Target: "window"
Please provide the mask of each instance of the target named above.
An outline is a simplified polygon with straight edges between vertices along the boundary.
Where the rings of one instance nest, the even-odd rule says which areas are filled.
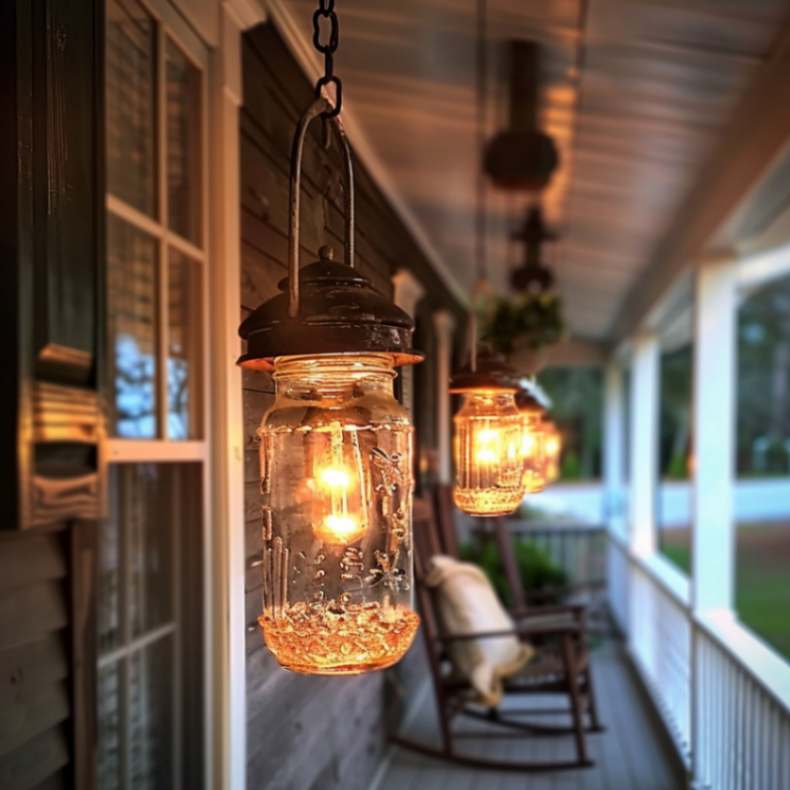
[[[203,560],[208,507],[207,462],[209,449],[205,434],[205,286],[207,265],[206,98],[207,50],[166,0],[108,0],[106,19],[107,302],[108,398],[110,405],[109,478],[111,513],[99,530],[99,559],[98,786],[103,789],[203,787]]]
[[[738,312],[737,334],[737,434],[736,461],[737,477],[734,503],[736,527],[736,611],[743,622],[790,660],[790,576],[787,571],[790,566],[790,277],[784,277],[744,296]]]
[[[199,535],[200,512],[193,507],[201,484],[199,464],[144,464],[113,464],[110,474],[110,517],[101,525],[100,540],[98,610],[99,673],[98,684],[99,712],[98,786],[103,789],[134,787],[142,789],[193,785],[179,779],[188,775],[199,781],[200,729],[183,732],[185,722],[200,721],[200,684],[190,696],[183,695],[184,645],[199,639],[200,589],[194,589],[199,578],[199,552],[195,551],[195,534]],[[189,666],[199,677],[200,651],[191,651]],[[183,753],[186,743],[195,743],[196,749],[189,749],[189,765],[185,767]],[[192,580],[192,586],[182,583],[183,578]]]
[[[108,298],[112,434],[125,439],[199,439],[203,433],[200,406],[201,309],[206,253],[203,135],[203,73],[173,39],[167,29],[134,0],[109,0],[107,16],[107,196]]]
[[[688,575],[691,571],[691,495],[690,472],[692,460],[691,421],[693,358],[692,346],[686,343],[680,347],[663,352],[660,357],[659,423],[658,438],[658,476],[656,512],[657,544],[660,552]]]

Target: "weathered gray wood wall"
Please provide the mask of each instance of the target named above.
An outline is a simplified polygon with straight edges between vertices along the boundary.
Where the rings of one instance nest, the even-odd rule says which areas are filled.
[[[421,675],[419,649],[398,675],[377,673],[356,678],[332,679],[299,676],[280,670],[262,644],[255,620],[260,611],[260,576],[253,564],[261,551],[256,427],[274,392],[268,375],[244,373],[244,392],[246,448],[247,598],[248,788],[343,789],[367,788],[384,748],[384,686],[395,709],[400,709]],[[276,291],[276,283],[286,274],[289,145],[298,116],[310,103],[313,91],[274,29],[266,24],[245,36],[243,63],[245,105],[241,117],[242,317]],[[412,268],[429,293],[420,314],[430,317],[431,306],[460,310],[369,176],[357,162],[356,171],[357,229],[357,266],[382,292],[391,293],[391,274],[400,267]],[[332,244],[339,258],[342,248],[343,223],[342,206],[343,186],[339,156],[319,147],[320,124],[315,124],[306,148],[303,177],[302,240],[304,254],[314,258],[321,244]],[[422,442],[433,442],[433,423],[418,425],[418,436]],[[430,393],[417,395],[422,414],[431,411]],[[417,384],[434,381],[427,362]],[[429,326],[423,336],[432,339]]]

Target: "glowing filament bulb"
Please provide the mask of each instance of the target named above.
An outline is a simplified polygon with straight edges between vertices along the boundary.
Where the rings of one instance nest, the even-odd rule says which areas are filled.
[[[349,495],[357,483],[356,476],[344,463],[343,452],[343,431],[340,423],[333,423],[330,429],[330,462],[317,470],[316,477],[320,490],[328,501],[330,512],[322,517],[314,528],[316,535],[327,543],[336,544],[348,544],[358,539],[365,531],[365,525],[360,518],[350,512]]]
[[[499,431],[491,428],[482,428],[475,433],[475,460],[480,463],[485,464],[493,464],[499,461],[501,454],[501,439]]]

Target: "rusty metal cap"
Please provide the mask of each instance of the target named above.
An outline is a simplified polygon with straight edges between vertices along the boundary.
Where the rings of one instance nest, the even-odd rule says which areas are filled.
[[[370,281],[349,265],[334,261],[330,247],[321,247],[320,260],[301,269],[299,273],[300,291],[300,316],[291,319],[288,314],[288,277],[278,283],[281,293],[264,302],[244,320],[239,329],[240,336],[247,341],[247,352],[237,360],[242,367],[266,370],[272,369],[274,359],[279,356],[355,353],[385,353],[394,355],[396,365],[413,364],[421,361],[424,355],[411,348],[414,324],[410,316],[373,287]]]
[[[485,351],[478,353],[475,371],[468,365],[453,373],[450,382],[450,392],[456,394],[473,390],[508,391],[514,392],[518,389],[517,374],[506,362],[503,355]]]

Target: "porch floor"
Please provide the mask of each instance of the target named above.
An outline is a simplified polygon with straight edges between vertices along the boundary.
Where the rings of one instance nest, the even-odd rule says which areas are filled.
[[[537,774],[526,774],[474,770],[422,756],[401,748],[393,749],[389,765],[379,785],[379,790],[509,790],[527,788],[531,790],[556,790],[560,788],[582,788],[586,790],[681,790],[686,786],[683,770],[652,714],[619,643],[609,639],[592,650],[592,661],[601,721],[606,727],[606,732],[588,735],[588,749],[596,765],[589,769]],[[555,760],[573,758],[572,736],[546,737],[529,736],[525,738],[464,738],[458,742],[471,753],[499,759],[524,760]],[[419,709],[402,733],[426,743],[438,743],[438,729],[432,691],[423,696]],[[456,722],[457,729],[481,730],[487,725],[460,717]],[[528,703],[536,707],[557,706],[558,698],[547,697],[540,699],[536,698]],[[513,701],[518,708],[527,708],[524,698]]]

